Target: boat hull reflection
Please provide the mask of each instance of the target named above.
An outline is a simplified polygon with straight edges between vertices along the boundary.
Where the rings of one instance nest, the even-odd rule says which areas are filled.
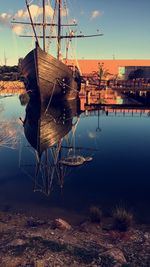
[[[78,100],[66,101],[54,103],[49,107],[44,106],[46,105],[41,105],[36,102],[30,101],[27,106],[26,111],[26,116],[24,122],[24,130],[26,138],[33,148],[37,150],[38,154],[41,155],[43,151],[56,144],[72,129],[72,123],[73,117],[80,115],[80,103],[79,98]]]
[[[62,143],[64,138],[68,139],[68,134],[76,124],[77,120],[80,114],[80,102],[78,98],[78,100],[66,101],[54,103],[49,108],[43,105],[39,105],[37,101],[30,101],[26,108],[26,114],[24,122],[24,130],[25,136],[31,146],[34,148],[36,157],[35,175],[34,180],[34,191],[40,191],[44,194],[49,195],[52,189],[56,176],[61,188],[63,187],[64,177],[64,169],[61,163]],[[37,183],[39,186],[39,180],[44,181],[42,185],[37,187]],[[75,122],[73,121],[75,117]]]

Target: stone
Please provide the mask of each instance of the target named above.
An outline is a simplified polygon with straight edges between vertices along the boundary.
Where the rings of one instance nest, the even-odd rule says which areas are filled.
[[[37,260],[35,263],[35,267],[44,267],[45,265],[45,261],[43,260]]]
[[[147,231],[144,235],[145,239],[150,239],[150,235]]]
[[[100,254],[107,257],[108,256],[112,258],[116,261],[116,267],[118,263],[119,264],[122,264],[127,263],[123,253],[120,249],[116,248],[112,248],[112,249],[106,251],[102,254]]]
[[[15,239],[10,243],[8,244],[11,246],[22,246],[26,244],[26,243],[27,242],[22,239]]]
[[[55,229],[56,228],[57,228],[61,230],[70,230],[71,229],[71,225],[69,224],[64,220],[60,218],[54,220],[54,224],[53,224]]]

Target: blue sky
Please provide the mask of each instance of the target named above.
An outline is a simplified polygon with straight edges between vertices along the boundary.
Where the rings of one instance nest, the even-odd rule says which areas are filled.
[[[96,33],[97,29],[105,35],[97,38],[78,40],[75,44],[75,53],[77,58],[108,59],[116,58],[117,59],[150,59],[150,0],[145,0],[141,1],[137,0],[128,0],[124,1],[114,0],[67,0],[69,11],[69,17],[76,19],[79,25],[78,28],[78,32],[82,31],[82,33],[87,34]],[[0,12],[0,32],[1,36],[0,49],[0,64],[4,64],[4,51],[7,58],[7,64],[10,65],[17,63],[18,58],[24,56],[33,47],[34,43],[32,40],[22,39],[12,32],[9,23],[5,23],[4,22],[4,12],[8,22],[11,20],[11,16],[17,14],[18,10],[25,9],[25,0],[18,0],[8,1],[0,0],[1,7]],[[39,0],[37,1],[32,1],[33,4],[38,4]],[[18,20],[22,20],[20,17]]]

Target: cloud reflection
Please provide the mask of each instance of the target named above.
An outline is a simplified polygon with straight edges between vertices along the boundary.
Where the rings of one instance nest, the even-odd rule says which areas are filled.
[[[3,105],[0,105],[0,121],[1,125],[0,132],[0,147],[8,147],[14,149],[16,148],[18,141],[17,126],[16,128],[17,123],[15,119],[14,120],[10,119],[7,119],[7,121],[3,115],[4,107]]]

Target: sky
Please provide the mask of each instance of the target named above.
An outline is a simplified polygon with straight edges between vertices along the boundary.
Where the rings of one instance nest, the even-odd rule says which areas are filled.
[[[78,23],[77,33],[90,34],[103,33],[104,35],[100,37],[79,39],[74,42],[74,49],[70,57],[74,56],[81,59],[150,59],[150,0],[128,0],[124,1],[118,0],[67,0],[67,6],[69,21],[72,19]],[[9,1],[0,0],[0,55],[0,65],[4,64],[4,58],[6,58],[7,65],[12,65],[17,64],[19,58],[25,56],[34,46],[34,40],[29,38],[22,38],[17,35],[25,33],[19,25],[17,25],[12,29],[11,21],[14,17],[18,21],[27,21],[27,14],[25,4],[25,0],[7,0]],[[32,6],[32,13],[35,20],[38,20],[35,15],[36,8],[40,0],[29,0]],[[49,10],[49,14],[52,15],[53,9],[52,9],[54,0],[49,0],[52,6]]]

